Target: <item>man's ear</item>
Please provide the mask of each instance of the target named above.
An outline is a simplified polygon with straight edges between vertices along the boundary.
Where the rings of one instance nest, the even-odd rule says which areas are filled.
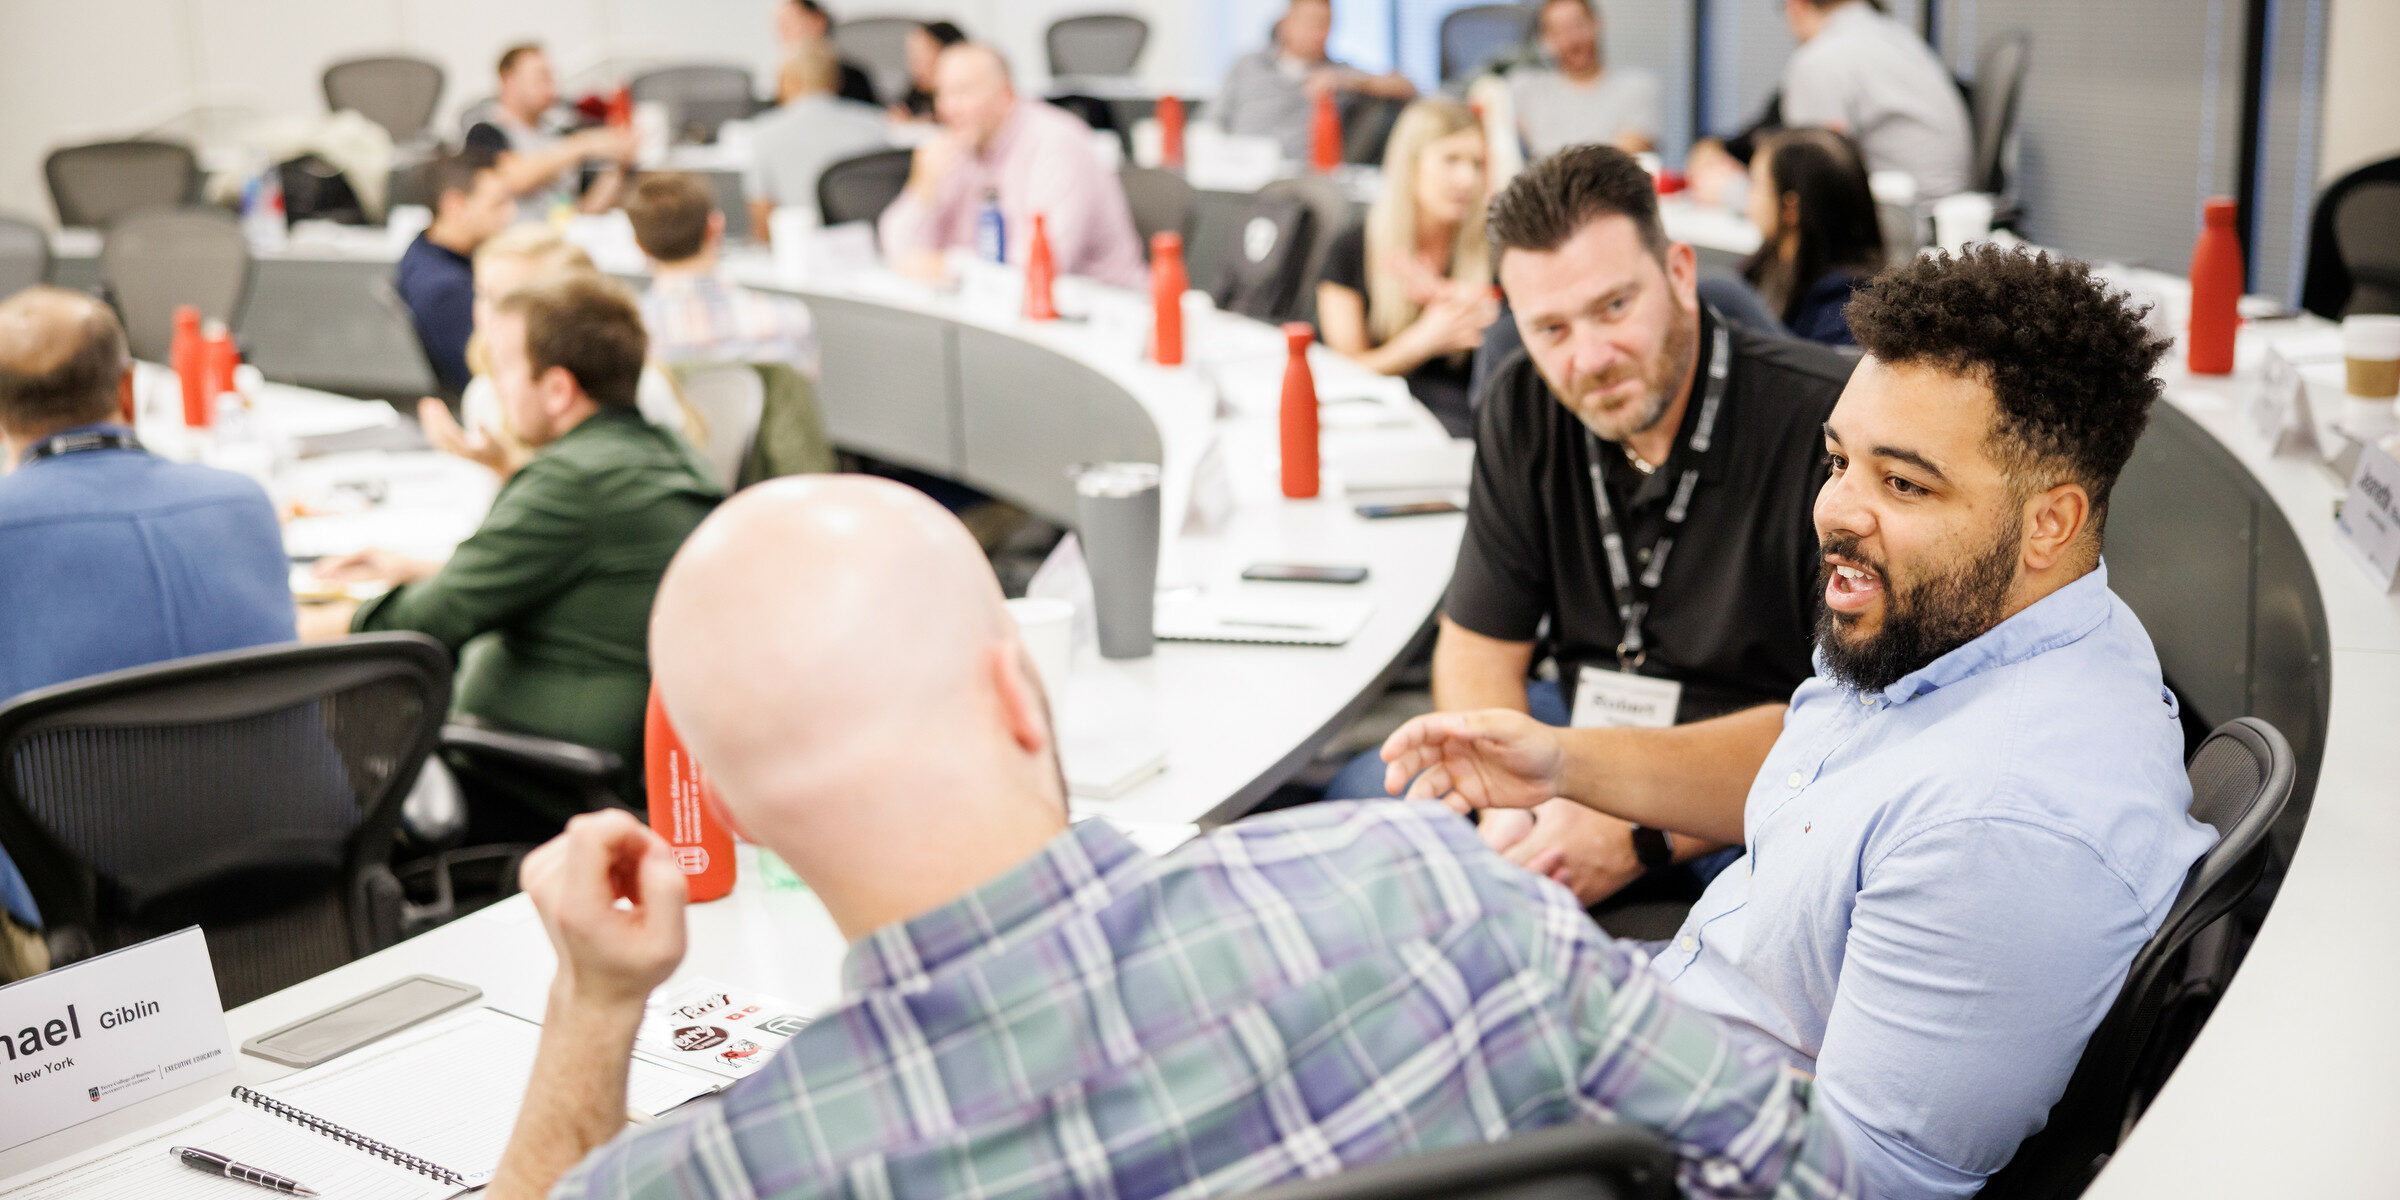
[[[984,652],[985,668],[1011,739],[1027,755],[1038,755],[1052,741],[1048,718],[1032,662],[1020,642],[1011,639],[992,643]]]
[[[2079,483],[2068,482],[2054,486],[2028,499],[2023,515],[2025,531],[2024,554],[2025,566],[2034,571],[2047,570],[2072,553],[2091,518],[2091,498]]]
[[[1668,245],[1664,266],[1677,303],[1684,308],[1693,309],[1698,306],[1696,253],[1690,244],[1673,242]]]
[[[135,385],[135,368],[129,365],[122,374],[119,385],[118,408],[118,417],[121,423],[130,427],[135,426],[138,414]]]

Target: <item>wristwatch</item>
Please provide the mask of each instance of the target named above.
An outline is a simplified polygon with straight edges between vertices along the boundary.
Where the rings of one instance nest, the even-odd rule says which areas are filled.
[[[1668,834],[1661,830],[1640,825],[1633,825],[1630,832],[1634,853],[1638,863],[1647,869],[1670,865],[1673,861],[1673,849]]]

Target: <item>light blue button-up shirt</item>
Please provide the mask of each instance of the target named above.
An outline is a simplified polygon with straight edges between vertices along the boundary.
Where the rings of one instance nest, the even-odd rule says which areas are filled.
[[[2157,928],[2214,832],[2191,818],[2176,707],[2141,623],[2108,589],[2104,565],[1881,692],[1858,693],[1818,676],[1802,684],[1745,804],[1746,855],[1718,876],[1654,965],[1681,999],[1773,1034],[1819,1081],[1820,1093],[1873,1194],[1890,1198],[1969,1196],[2042,1124],[2140,947]]]

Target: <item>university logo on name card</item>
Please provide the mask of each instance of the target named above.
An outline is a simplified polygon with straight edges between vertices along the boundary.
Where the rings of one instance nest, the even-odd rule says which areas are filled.
[[[232,1049],[204,937],[197,926],[54,970],[0,989],[0,1150],[30,1141],[234,1067]]]

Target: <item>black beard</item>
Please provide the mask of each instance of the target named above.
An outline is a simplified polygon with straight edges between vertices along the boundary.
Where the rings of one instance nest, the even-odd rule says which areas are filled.
[[[1863,642],[1847,641],[1841,636],[1856,619],[1826,607],[1822,595],[1834,569],[1821,560],[1816,638],[1828,678],[1857,692],[1879,692],[1996,627],[2014,578],[2022,529],[2022,520],[2011,522],[1983,553],[1949,573],[1897,588],[1883,564],[1864,557],[1856,538],[1840,534],[1823,540],[1822,553],[1845,558],[1875,571],[1886,586],[1886,608],[1880,631]]]

